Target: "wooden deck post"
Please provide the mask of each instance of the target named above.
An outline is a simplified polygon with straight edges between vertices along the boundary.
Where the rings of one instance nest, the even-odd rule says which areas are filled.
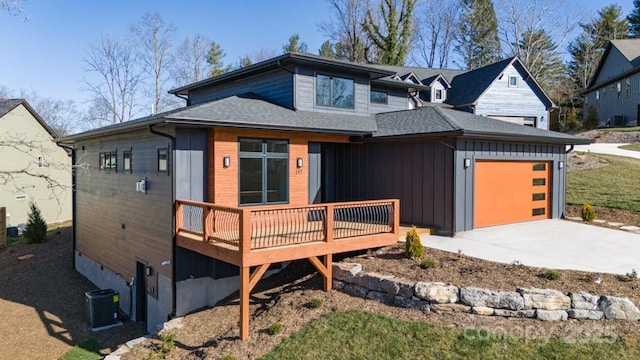
[[[176,200],[176,212],[175,216],[176,228],[176,233],[178,233],[182,230],[183,226],[183,204],[178,200]]]
[[[213,236],[213,209],[208,206],[203,208],[203,239],[204,243],[209,241],[211,236]]]
[[[394,210],[393,214],[392,231],[396,236],[399,236],[400,218],[400,203],[399,199],[396,199],[392,200]]]
[[[240,339],[244,341],[248,338],[249,334],[249,315],[250,281],[250,267],[246,267],[242,266],[240,270],[240,335]]]

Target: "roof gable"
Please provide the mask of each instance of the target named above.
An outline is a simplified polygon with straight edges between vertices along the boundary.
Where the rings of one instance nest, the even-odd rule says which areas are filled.
[[[640,39],[620,39],[618,40],[611,40],[607,46],[599,62],[595,72],[587,87],[587,89],[604,85],[621,77],[627,76],[634,72],[640,71]]]
[[[0,99],[0,119],[7,114],[22,104],[27,110],[35,119],[54,139],[57,135],[46,123],[32,107],[28,103],[25,99]]]

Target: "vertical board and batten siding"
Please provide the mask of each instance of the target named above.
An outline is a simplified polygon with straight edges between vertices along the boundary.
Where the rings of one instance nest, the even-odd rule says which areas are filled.
[[[58,146],[52,137],[25,106],[20,104],[0,118],[0,141],[11,143],[16,143],[17,148],[3,146],[0,152],[0,172],[17,172],[7,184],[0,184],[0,206],[5,206],[7,210],[8,226],[16,226],[27,222],[31,201],[37,204],[45,220],[49,223],[61,222],[72,219],[72,199],[71,158],[64,148]],[[60,185],[52,188],[46,179],[38,177],[44,175]],[[43,159],[43,166],[39,166],[38,159],[41,155]],[[33,175],[19,173],[25,169]],[[23,142],[25,147],[18,143]]]
[[[408,98],[408,93],[406,89],[402,89],[381,87],[374,87],[372,90],[387,92],[388,96],[388,103],[384,104],[370,103],[369,108],[370,114],[374,114],[386,112],[406,110],[410,109],[409,105],[409,101],[413,101]]]
[[[637,125],[638,115],[638,106],[640,103],[640,72],[630,76],[630,96],[626,97],[626,84],[625,79],[620,79],[621,89],[621,96],[619,101],[617,97],[617,90],[615,82],[606,86],[598,88],[599,93],[599,100],[596,100],[596,90],[590,92],[587,96],[587,101],[584,106],[584,113],[583,117],[586,117],[589,105],[594,105],[597,111],[600,126],[614,126],[614,116],[623,116],[624,120],[628,126],[633,126]]]
[[[335,150],[335,191],[336,201],[353,201],[386,198],[400,198],[400,223],[435,227],[444,232],[451,232],[453,228],[453,150],[438,142],[426,141],[404,141],[382,142],[347,145],[336,145]]]
[[[629,61],[615,46],[612,46],[597,76],[596,80],[594,84],[602,83],[623,73],[632,69],[633,65]]]
[[[175,197],[178,199],[185,199],[199,201],[207,201],[207,160],[208,142],[206,129],[182,129],[178,128],[176,132],[175,167],[176,171],[175,176]]]
[[[295,78],[294,82],[295,86],[295,95],[294,106],[297,110],[349,115],[356,115],[369,116],[370,82],[368,76],[351,73],[345,73],[328,70],[310,68],[299,66],[296,70]],[[354,80],[354,109],[346,109],[318,106],[315,105],[315,84],[316,74],[331,76],[341,77]]]
[[[289,165],[288,204],[293,205],[308,205],[308,142],[317,142],[344,143],[349,142],[349,136],[316,134],[312,133],[238,129],[226,128],[209,129],[209,176],[208,201],[217,205],[234,207],[239,206],[239,155],[238,142],[239,138],[278,139],[289,140]],[[227,169],[223,167],[223,159],[226,155],[230,158],[230,165]],[[297,158],[303,158],[303,166],[299,170],[296,166]]]
[[[479,160],[512,161],[548,161],[551,165],[551,181],[550,218],[558,218],[563,215],[565,207],[565,182],[566,154],[564,145],[516,143],[459,139],[456,146],[455,163],[455,191],[456,195],[455,202],[455,232],[471,230],[473,226],[475,162]],[[468,169],[464,167],[464,158],[471,159],[471,165]],[[563,169],[559,169],[559,161],[565,162]]]
[[[485,116],[528,116],[537,118],[537,127],[543,129],[549,129],[548,113],[542,100],[533,90],[514,66],[511,65],[505,69],[502,77],[494,81],[479,98],[475,110],[475,114]],[[518,87],[509,87],[509,75],[518,77]],[[543,116],[545,121],[540,121]]]
[[[247,77],[226,83],[214,85],[195,90],[189,92],[189,105],[195,105],[236,95],[240,95],[248,93],[254,93],[262,97],[275,104],[289,108],[293,108],[293,75],[282,69],[279,69]]]
[[[153,276],[157,279],[157,273],[172,279],[171,266],[161,266],[161,262],[172,259],[173,214],[172,181],[174,156],[170,139],[142,131],[127,134],[80,141],[76,143],[76,232],[76,249],[82,256],[86,256],[127,280],[136,276],[136,261],[144,262],[155,270]],[[117,151],[117,172],[99,170],[99,152]],[[157,173],[157,152],[158,148],[169,148],[169,173]],[[123,172],[122,150],[131,150],[132,173]],[[147,178],[147,193],[136,191],[136,181]],[[157,287],[156,281],[149,279],[147,288]],[[151,295],[157,296],[157,292]]]

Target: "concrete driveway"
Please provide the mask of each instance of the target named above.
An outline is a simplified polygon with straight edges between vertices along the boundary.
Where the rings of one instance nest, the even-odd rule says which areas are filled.
[[[635,269],[640,271],[640,235],[612,229],[563,220],[553,219],[482,228],[456,234],[455,238],[429,235],[421,237],[424,246],[457,253],[460,249],[465,255],[503,263],[511,263],[516,260],[527,266],[542,267],[557,269],[570,269],[602,273],[625,274]]]
[[[633,158],[640,159],[640,152],[636,151],[629,150],[619,149],[619,146],[628,145],[624,143],[595,143],[587,145],[576,145],[573,151],[582,152],[590,152],[600,154],[605,154],[612,155],[629,157]]]

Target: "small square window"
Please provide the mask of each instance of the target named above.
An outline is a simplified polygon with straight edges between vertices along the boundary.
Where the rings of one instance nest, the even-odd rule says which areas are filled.
[[[157,166],[158,170],[158,172],[168,172],[168,149],[166,148],[161,148],[159,149],[158,150],[158,159],[157,157],[158,162]]]
[[[123,151],[123,171],[131,173],[132,168],[131,167],[131,152],[130,150],[128,151]]]
[[[99,153],[99,169],[102,171],[116,171],[117,169],[117,152],[113,151],[115,152],[103,152]]]
[[[511,75],[509,77],[509,87],[517,87],[518,85],[518,80],[517,76]]]

